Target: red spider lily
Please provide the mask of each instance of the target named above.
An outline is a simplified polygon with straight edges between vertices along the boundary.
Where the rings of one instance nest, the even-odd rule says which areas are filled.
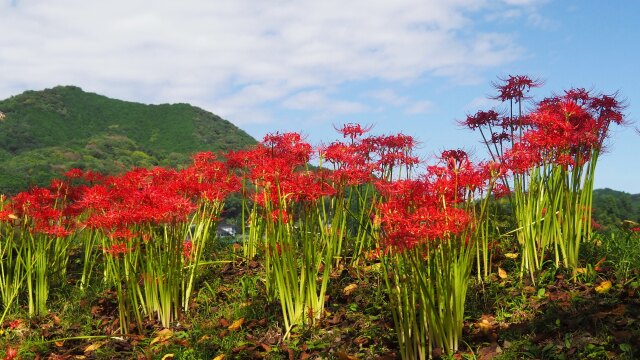
[[[78,212],[69,207],[69,201],[73,199],[66,198],[70,192],[66,184],[62,183],[54,182],[54,186],[47,188],[35,187],[25,192],[20,193],[13,197],[7,208],[3,210],[4,216],[9,220],[13,218],[21,218],[30,221],[28,230],[34,233],[43,234],[58,237],[65,237],[71,234],[76,226],[73,216]]]
[[[123,242],[117,242],[112,244],[109,248],[104,249],[104,251],[114,257],[117,257],[124,254],[128,253],[132,250],[131,249],[127,247],[127,244]]]
[[[371,174],[375,165],[370,162],[369,154],[364,152],[359,144],[346,144],[339,142],[335,142],[321,149],[321,156],[325,161],[333,166],[333,171],[331,174],[331,178],[334,183],[353,186],[363,184],[371,180]]]
[[[428,179],[420,180],[401,180],[388,184],[379,183],[378,186],[386,201],[379,205],[380,216],[386,245],[401,249],[410,249],[417,245],[426,241],[434,241],[438,239],[444,239],[461,233],[468,228],[471,219],[464,210],[445,204],[435,191],[431,189],[432,185]]]
[[[459,207],[460,202],[473,201],[472,194],[476,191],[482,191],[487,181],[487,166],[475,166],[470,162],[466,153],[461,150],[444,151],[438,165],[428,167],[426,175],[419,180],[403,180],[391,182],[378,181],[376,185],[385,200],[379,205],[380,217],[380,222],[387,245],[401,249],[410,248],[426,241],[432,241],[462,234],[473,225],[472,218],[463,208]]]
[[[493,189],[492,190],[493,197],[496,199],[501,199],[499,198],[507,197],[511,195],[511,191],[508,186],[501,182],[499,182],[495,184]]]
[[[303,141],[300,134],[291,132],[293,133],[281,133],[269,134],[265,136],[261,144],[266,149],[268,154],[273,158],[285,158],[293,162],[294,165],[303,165],[309,162],[312,150],[311,145]]]
[[[401,167],[411,168],[419,163],[419,159],[411,154],[416,142],[413,137],[402,134],[383,136],[371,136],[357,139],[353,136],[351,143],[347,144],[340,142],[335,142],[320,149],[322,159],[333,166],[334,171],[333,175],[335,183],[352,186],[359,185],[369,182],[374,174],[379,177],[386,177],[394,168]],[[345,131],[350,129],[355,131],[361,128],[354,125],[345,125]]]
[[[516,174],[523,174],[533,167],[541,164],[542,158],[537,148],[530,145],[531,144],[518,142],[512,145],[514,146],[506,152],[502,160],[511,171]]]
[[[121,240],[128,240],[134,238],[138,236],[138,233],[134,232],[128,228],[116,228],[118,229],[113,229],[109,231],[108,230],[107,236],[112,240],[118,239]]]
[[[160,168],[152,169],[134,169],[120,176],[107,179],[104,185],[96,185],[85,189],[78,203],[86,209],[89,215],[86,221],[87,226],[94,228],[101,228],[107,231],[114,229],[121,229],[138,224],[167,224],[185,221],[196,208],[194,201],[185,194],[184,178],[178,177],[179,172]]]
[[[18,350],[12,347],[7,347],[6,351],[5,352],[5,358],[4,356],[3,360],[12,360],[17,358],[18,354]]]
[[[493,110],[486,111],[482,111],[482,110],[473,115],[467,115],[466,120],[458,122],[460,125],[465,126],[472,130],[480,127],[500,125],[501,121],[500,114]]]
[[[505,79],[498,79],[503,83],[494,83],[493,86],[498,90],[499,94],[492,98],[504,101],[512,101],[519,102],[524,99],[528,98],[526,95],[531,89],[543,85],[542,81],[538,79],[532,79],[525,75],[516,75],[514,76],[510,75]]]
[[[276,222],[281,222],[285,224],[289,223],[291,219],[291,215],[284,209],[278,209],[271,212],[270,217],[271,221]]]
[[[197,202],[199,198],[210,202],[217,201],[224,201],[229,194],[237,191],[240,187],[240,181],[238,177],[230,171],[228,165],[223,162],[216,160],[216,156],[210,152],[202,152],[193,156],[193,165],[188,168],[181,171],[173,176],[174,178],[169,184],[174,187],[174,190]]]
[[[193,248],[193,244],[192,241],[188,240],[185,240],[183,243],[183,257],[186,259],[190,259],[191,257],[192,252]]]
[[[80,178],[83,176],[83,171],[80,169],[78,168],[74,168],[69,170],[64,174],[65,177],[69,179]]]
[[[528,117],[531,127],[522,137],[520,145],[514,144],[513,148],[508,155],[516,169],[516,173],[536,165],[541,161],[557,164],[565,168],[577,166],[581,166],[590,159],[592,151],[600,151],[607,136],[609,126],[612,122],[618,124],[623,124],[622,105],[612,96],[605,95],[592,97],[589,92],[583,89],[572,89],[565,92],[565,95],[544,99]]]
[[[331,196],[335,194],[336,190],[329,182],[330,173],[326,170],[320,169],[313,172],[309,171],[297,172],[283,181],[280,185],[282,194],[286,196],[288,201],[298,203],[312,203],[321,198],[327,196]]]
[[[354,124],[350,123],[348,124],[344,124],[342,128],[339,129],[334,126],[334,129],[343,135],[344,138],[349,138],[353,141],[368,132],[372,129],[372,125],[362,128],[360,124]]]

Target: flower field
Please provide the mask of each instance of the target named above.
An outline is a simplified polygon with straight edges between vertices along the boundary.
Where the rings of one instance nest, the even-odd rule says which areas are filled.
[[[170,359],[277,358],[399,359],[460,358],[633,358],[638,355],[640,266],[639,225],[629,222],[615,232],[596,232],[592,223],[592,194],[596,166],[612,125],[624,125],[624,107],[617,97],[574,88],[534,103],[527,93],[542,83],[525,76],[511,76],[494,84],[504,110],[488,110],[469,115],[460,124],[478,132],[488,152],[480,162],[461,149],[446,150],[426,162],[416,155],[417,140],[407,134],[369,135],[370,128],[350,123],[336,129],[344,140],[313,146],[297,133],[272,133],[251,149],[217,154],[206,152],[196,154],[187,168],[137,168],[113,177],[75,168],[47,187],[37,187],[0,201],[0,247],[1,345],[6,358],[149,358]],[[241,199],[238,237],[218,237],[216,226],[225,216],[225,204],[232,195]]]

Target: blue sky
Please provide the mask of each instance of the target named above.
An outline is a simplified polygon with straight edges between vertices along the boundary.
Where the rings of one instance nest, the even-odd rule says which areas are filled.
[[[0,98],[57,85],[74,85],[115,98],[146,103],[192,103],[228,119],[257,138],[274,131],[300,131],[313,143],[336,139],[334,127],[350,121],[374,125],[374,133],[403,133],[415,136],[422,142],[420,153],[425,159],[446,148],[466,148],[481,158],[484,153],[478,135],[458,127],[455,121],[474,111],[496,105],[485,98],[492,93],[491,82],[511,74],[525,74],[545,80],[545,86],[532,92],[538,99],[574,86],[610,93],[618,90],[627,103],[628,121],[638,121],[640,98],[640,53],[638,49],[640,5],[636,0],[603,1],[471,0],[356,0],[347,2],[335,0],[221,1],[109,1],[55,0],[45,1],[3,1],[0,5]],[[600,160],[595,185],[640,194],[640,168],[635,160],[640,153],[640,137],[637,123],[613,130],[608,151]]]

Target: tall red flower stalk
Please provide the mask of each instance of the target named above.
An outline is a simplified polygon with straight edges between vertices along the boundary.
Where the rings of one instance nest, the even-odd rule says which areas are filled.
[[[245,195],[250,197],[245,206],[249,215],[249,234],[245,247],[252,256],[260,250],[264,252],[268,295],[279,298],[287,337],[293,327],[306,323],[313,323],[322,315],[329,276],[339,239],[342,235],[337,228],[330,227],[325,207],[328,198],[334,195],[335,189],[329,184],[326,172],[322,170],[310,171],[308,165],[313,149],[297,133],[268,134],[261,143],[253,149],[228,155],[230,164],[242,172]]]
[[[8,312],[13,309],[16,300],[22,289],[24,281],[24,268],[23,251],[24,241],[18,238],[22,232],[16,225],[20,223],[20,219],[14,213],[11,207],[11,203],[4,194],[0,194],[0,232],[3,238],[0,244],[0,295],[4,309],[0,321],[3,321]]]
[[[400,354],[403,359],[426,359],[431,357],[431,352],[436,346],[450,353],[456,351],[461,340],[466,292],[471,271],[479,226],[485,216],[489,192],[496,179],[483,167],[470,162],[465,152],[457,150],[443,152],[437,165],[428,167],[426,175],[416,180],[379,181],[377,185],[383,200],[379,205],[380,242],[387,255],[383,257],[386,283],[400,347]]]
[[[84,225],[93,234],[91,238],[100,243],[105,261],[105,281],[115,289],[118,297],[121,331],[127,333],[134,322],[140,326],[143,316],[157,319],[166,327],[179,316],[180,312],[187,310],[206,242],[214,235],[216,222],[228,194],[237,191],[240,183],[223,162],[218,161],[212,153],[200,153],[195,155],[191,166],[179,171],[161,168],[145,169],[134,169],[119,176],[107,178],[101,183],[85,188],[77,204],[84,210]]]
[[[509,196],[518,226],[516,233],[522,250],[521,274],[528,272],[533,282],[547,251],[553,249],[556,264],[575,269],[578,265],[579,244],[590,236],[591,198],[595,168],[598,156],[608,135],[609,125],[623,123],[623,107],[614,95],[595,95],[583,89],[572,89],[539,102],[530,113],[526,113],[522,102],[529,99],[528,91],[542,84],[526,76],[510,76],[494,86],[499,92],[494,98],[509,104],[508,116],[503,116],[495,111],[480,111],[474,115],[470,115],[461,123],[470,128],[479,130],[493,160],[502,162],[510,171],[512,180],[503,175],[502,184],[512,189]]]
[[[519,197],[522,211],[528,212],[527,220],[520,223],[524,234],[523,241],[536,244],[536,250],[530,258],[523,257],[525,267],[537,270],[548,247],[552,247],[556,265],[574,269],[578,267],[578,257],[580,244],[591,237],[591,213],[593,182],[597,160],[609,133],[610,124],[623,124],[623,107],[614,95],[595,95],[583,89],[570,89],[563,94],[542,100],[529,116],[530,128],[506,155],[505,160],[508,161],[516,174],[528,174],[527,194],[540,194],[537,209],[532,212],[530,204],[531,195]],[[540,240],[534,242],[527,239],[536,237]]]
[[[346,235],[343,239],[348,242],[346,248],[342,250],[343,256],[352,258],[351,264],[355,264],[362,259],[362,255],[373,249],[373,242],[374,225],[372,220],[376,217],[376,208],[380,197],[373,184],[377,179],[391,180],[395,179],[410,178],[412,170],[419,162],[418,158],[412,155],[417,142],[411,137],[403,134],[375,136],[364,136],[372,127],[363,128],[357,124],[346,124],[339,130],[349,142],[335,142],[321,148],[321,163],[331,168],[331,179],[336,192],[332,205],[335,214],[332,226],[340,225]],[[338,249],[342,248],[341,244]]]
[[[7,214],[5,218],[0,220],[18,223],[18,231],[10,231],[2,251],[6,252],[11,251],[6,265],[13,264],[14,268],[3,273],[3,280],[5,291],[4,297],[8,300],[20,285],[26,286],[27,294],[28,310],[30,315],[42,315],[48,313],[46,304],[52,284],[59,284],[65,281],[66,269],[69,257],[69,248],[76,225],[75,221],[76,209],[71,206],[77,194],[76,189],[72,187],[66,182],[54,180],[48,188],[35,187],[26,192],[19,193],[11,199],[10,203],[4,205],[3,213]],[[14,282],[9,286],[9,280]]]

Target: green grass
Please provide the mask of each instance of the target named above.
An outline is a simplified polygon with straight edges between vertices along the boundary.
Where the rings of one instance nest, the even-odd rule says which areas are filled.
[[[53,289],[49,303],[50,315],[29,319],[23,306],[11,312],[1,327],[0,354],[9,346],[19,348],[22,359],[42,358],[53,354],[64,356],[84,356],[95,359],[134,358],[161,359],[170,353],[177,359],[211,359],[224,354],[226,359],[286,359],[293,358],[328,359],[356,359],[395,358],[397,345],[381,272],[375,267],[364,269],[342,268],[332,274],[326,312],[317,326],[294,328],[291,338],[283,340],[282,320],[278,303],[267,300],[264,284],[264,270],[259,261],[240,260],[229,242],[211,243],[206,251],[210,259],[231,261],[211,263],[202,267],[190,310],[171,326],[171,337],[161,339],[162,329],[155,321],[147,321],[143,334],[120,338],[112,332],[118,328],[114,293],[102,285],[99,267],[88,290],[84,293],[74,284],[78,274],[73,257],[70,263],[68,282]],[[507,277],[499,277],[496,270],[483,284],[474,280],[469,291],[462,349],[456,356],[442,359],[483,359],[490,355],[495,359],[633,359],[639,357],[640,321],[640,279],[636,260],[640,251],[634,243],[640,240],[637,233],[598,234],[593,246],[584,248],[583,258],[592,269],[575,277],[568,271],[547,266],[535,287],[518,279],[517,260],[501,257],[502,252],[510,251],[512,245],[507,242],[497,252],[493,263],[506,271]],[[605,293],[597,293],[594,288],[604,280],[612,281],[613,287]],[[595,270],[595,265],[604,253],[608,260]],[[243,319],[239,329],[229,329],[234,322]],[[350,285],[357,286],[350,292],[343,291]],[[94,349],[84,352],[91,345]]]

